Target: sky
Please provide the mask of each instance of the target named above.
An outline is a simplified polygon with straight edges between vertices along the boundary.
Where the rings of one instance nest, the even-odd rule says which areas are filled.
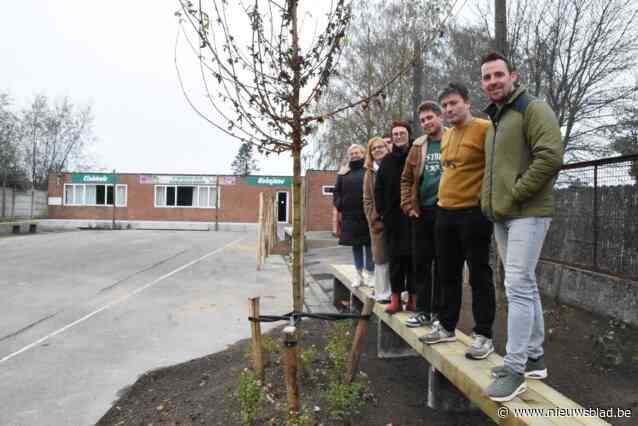
[[[95,117],[94,130],[97,141],[90,152],[95,164],[106,171],[115,169],[119,172],[221,174],[231,173],[231,164],[239,148],[239,142],[224,135],[195,114],[181,92],[174,65],[174,45],[178,23],[174,13],[179,7],[178,0],[111,0],[107,1],[67,0],[21,0],[5,2],[0,18],[0,91],[8,92],[18,106],[24,106],[39,92],[53,99],[66,96],[74,103],[91,105]],[[292,159],[288,153],[259,159],[260,175],[292,175]],[[196,84],[198,70],[185,49],[180,54],[184,68],[180,70],[189,84],[191,96],[201,96]]]

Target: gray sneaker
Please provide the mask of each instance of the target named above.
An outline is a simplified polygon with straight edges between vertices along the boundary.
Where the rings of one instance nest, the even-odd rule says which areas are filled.
[[[535,379],[543,379],[547,377],[547,369],[544,363],[544,357],[540,357],[540,358],[536,360],[528,359],[525,370],[524,374],[526,378]],[[503,366],[494,367],[491,372],[491,376],[495,378],[503,374],[507,367]]]
[[[424,312],[418,312],[410,317],[409,319],[404,322],[407,327],[414,328],[420,327],[426,325],[428,326],[433,324],[432,315]]]
[[[455,331],[447,331],[438,321],[433,324],[433,328],[430,332],[423,336],[419,337],[419,341],[420,341],[426,344],[433,344],[441,342],[447,342],[456,341]]]
[[[508,367],[505,368],[501,375],[495,378],[495,380],[486,388],[486,394],[491,400],[499,402],[506,402],[513,399],[527,390],[527,386],[524,375],[515,372]]]
[[[473,333],[473,341],[471,345],[468,349],[465,354],[466,358],[471,359],[478,360],[487,358],[494,350],[493,341],[485,336]]]

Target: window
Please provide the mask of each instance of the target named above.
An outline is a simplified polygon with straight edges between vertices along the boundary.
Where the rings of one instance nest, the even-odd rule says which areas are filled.
[[[64,184],[64,204],[78,206],[112,206],[114,197],[114,185],[79,184]],[[115,191],[117,193],[116,206],[124,208],[127,204],[127,185],[121,185],[117,184]]]
[[[197,205],[193,201],[193,194],[195,191],[195,187],[187,186],[178,186],[177,189],[177,206],[191,207]]]
[[[126,206],[127,202],[127,186],[125,185],[116,185],[116,206]]]
[[[323,186],[322,187],[322,194],[325,195],[331,195],[334,193],[334,189],[335,189],[334,185],[325,185]]]
[[[195,186],[165,185],[157,185],[155,188],[155,207],[182,207],[205,208],[216,208],[217,202],[217,192],[215,187],[209,186]]]

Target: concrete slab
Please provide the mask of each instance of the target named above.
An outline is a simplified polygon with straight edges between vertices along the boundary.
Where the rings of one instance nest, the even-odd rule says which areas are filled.
[[[0,244],[3,260],[0,266],[0,310],[3,314],[0,335],[0,425],[93,425],[106,411],[121,389],[131,384],[145,371],[185,361],[219,351],[238,340],[251,336],[247,318],[247,298],[260,295],[262,313],[282,314],[291,310],[290,277],[287,267],[280,256],[271,256],[262,271],[257,272],[255,266],[256,233],[218,232],[133,231],[84,231],[2,238]],[[263,324],[268,329],[278,324]]]

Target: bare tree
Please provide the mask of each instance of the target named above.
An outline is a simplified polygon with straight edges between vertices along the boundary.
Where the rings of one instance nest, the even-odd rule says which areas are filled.
[[[269,1],[231,6],[225,0],[194,3],[186,0],[179,0],[181,9],[178,14],[182,23],[181,31],[199,59],[200,72],[206,94],[216,116],[210,118],[189,98],[178,66],[177,71],[185,94],[194,108],[213,125],[226,134],[246,143],[255,144],[260,152],[272,153],[291,152],[293,159],[293,302],[295,310],[302,311],[301,228],[301,153],[309,136],[315,132],[320,124],[338,114],[353,108],[366,105],[382,96],[389,81],[381,85],[363,97],[349,100],[327,111],[318,110],[316,106],[327,89],[330,77],[335,73],[351,16],[350,1],[336,0],[330,4],[320,32],[316,28],[313,36],[300,32],[302,28],[312,28],[308,23],[300,24],[300,14],[305,20],[311,11],[299,12],[300,0]],[[410,65],[410,56],[396,65],[394,79],[406,72]],[[314,7],[328,4],[312,3]]]
[[[315,149],[319,167],[335,167],[344,157],[347,146],[353,143],[364,143],[373,136],[380,136],[389,131],[391,120],[398,118],[414,120],[416,106],[422,99],[435,97],[445,72],[440,50],[442,29],[449,26],[433,23],[431,10],[438,10],[445,16],[449,16],[454,2],[434,2],[422,0],[361,1],[354,2],[353,18],[338,74],[319,107],[329,109],[355,96],[365,96],[376,87],[391,78],[396,69],[396,64],[410,58],[410,70],[391,82],[382,96],[360,108],[349,110],[332,118],[327,127],[315,136]]]
[[[609,155],[610,147],[601,136],[617,126],[615,108],[631,98],[638,90],[638,86],[632,76],[638,64],[638,4],[631,0],[517,0],[508,3],[508,23],[509,55],[518,66],[522,81],[528,85],[531,93],[546,100],[557,114],[562,131],[568,159],[573,160]],[[483,17],[485,31],[489,33],[488,12],[484,8]]]
[[[24,109],[20,115],[20,127],[26,167],[29,172],[32,186],[36,188],[46,188],[49,174],[63,171],[67,167],[75,161],[81,159],[85,149],[94,139],[92,128],[93,118],[90,106],[75,107],[66,97],[52,105],[45,95],[40,94],[35,96],[33,101],[28,108]]]

